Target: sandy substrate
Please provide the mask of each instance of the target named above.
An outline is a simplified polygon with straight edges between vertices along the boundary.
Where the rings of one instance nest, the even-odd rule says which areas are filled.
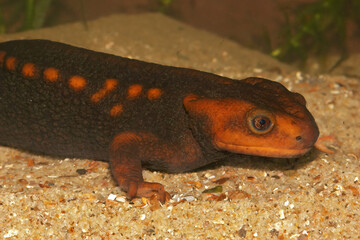
[[[243,48],[230,41],[187,26],[158,14],[146,14],[134,16],[117,15],[89,22],[89,30],[85,30],[80,23],[10,35],[0,36],[0,41],[24,38],[42,38],[60,41],[96,50],[163,64],[195,68],[238,79],[248,76],[260,76],[279,81],[292,90],[303,94],[320,128],[321,136],[331,136],[336,138],[326,143],[335,153],[329,154],[314,150],[302,158],[294,159],[274,159],[257,157],[241,156],[196,172],[177,174],[144,171],[145,180],[163,183],[172,196],[172,200],[164,206],[145,199],[138,199],[129,203],[110,176],[107,163],[76,159],[56,159],[35,155],[4,147],[0,147],[0,238],[11,239],[307,239],[359,239],[360,205],[359,199],[360,181],[360,143],[359,120],[360,88],[358,79],[341,76],[308,76],[257,52]],[[203,193],[204,189],[222,186],[222,191],[215,193]]]

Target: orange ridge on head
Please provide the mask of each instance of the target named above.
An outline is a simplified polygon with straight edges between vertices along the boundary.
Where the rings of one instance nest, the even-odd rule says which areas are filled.
[[[59,79],[60,73],[59,75],[59,70],[55,68],[49,67],[50,68],[46,68],[43,73],[43,78],[44,76],[45,81],[50,82],[55,82]]]
[[[85,78],[77,75],[73,76],[69,79],[69,84],[70,88],[71,88],[76,91],[79,91],[84,89],[85,88],[87,83]]]
[[[35,77],[36,72],[36,68],[34,63],[27,63],[23,65],[22,69],[22,73],[23,77],[27,78],[31,78]]]
[[[97,92],[92,95],[91,100],[91,101],[96,102],[98,102],[110,92],[115,89],[118,83],[119,82],[115,79],[107,79],[104,84],[104,87]]]
[[[120,116],[123,111],[123,106],[120,104],[116,104],[118,105],[115,105],[111,108],[110,113],[111,116],[115,117]]]
[[[6,68],[11,71],[15,71],[16,67],[16,58],[14,57],[8,57],[6,60],[5,65],[6,63]]]
[[[149,100],[153,100],[158,99],[161,97],[162,93],[163,93],[161,89],[157,88],[152,88],[148,90],[147,93],[147,97]]]
[[[139,97],[143,89],[143,86],[139,84],[134,84],[130,86],[129,86],[128,90],[128,94],[127,99],[133,99]]]

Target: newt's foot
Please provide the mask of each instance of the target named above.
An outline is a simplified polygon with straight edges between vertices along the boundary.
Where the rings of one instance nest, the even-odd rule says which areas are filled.
[[[132,199],[136,197],[143,197],[150,198],[155,195],[160,202],[164,203],[171,199],[171,197],[169,193],[165,191],[163,185],[159,184],[160,183],[140,182],[130,181],[127,193],[127,198]]]
[[[332,154],[335,152],[327,146],[326,143],[327,142],[331,144],[336,144],[337,142],[336,138],[334,136],[330,135],[329,136],[325,136],[319,137],[315,144],[314,143],[315,148],[325,153]]]

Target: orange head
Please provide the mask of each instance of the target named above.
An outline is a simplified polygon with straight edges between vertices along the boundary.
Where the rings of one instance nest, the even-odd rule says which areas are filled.
[[[220,96],[210,98],[198,96],[193,94],[188,95],[184,100],[184,106],[191,119],[195,119],[192,123],[198,125],[193,127],[197,132],[196,134],[206,135],[206,138],[210,138],[214,148],[231,152],[245,154],[272,157],[297,157],[303,155],[311,149],[318,137],[319,131],[314,119],[307,109],[305,100],[300,94],[290,92],[280,84],[269,80],[257,78],[248,78],[232,85],[230,93],[224,93],[224,96]]]

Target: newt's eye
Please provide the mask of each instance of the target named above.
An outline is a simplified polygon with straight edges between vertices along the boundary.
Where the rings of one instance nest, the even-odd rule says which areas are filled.
[[[249,128],[253,133],[258,134],[264,134],[269,132],[273,129],[275,119],[271,113],[265,110],[261,110],[257,109],[259,110],[254,110],[249,113],[247,119],[248,124]]]
[[[253,118],[252,123],[253,127],[260,131],[265,131],[271,126],[271,122],[270,119],[265,116],[261,116],[261,115],[259,116],[255,116],[257,117]]]

